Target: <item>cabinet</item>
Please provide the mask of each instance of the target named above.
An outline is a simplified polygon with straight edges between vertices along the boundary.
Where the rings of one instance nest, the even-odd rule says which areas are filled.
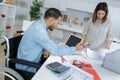
[[[8,5],[3,3],[0,3],[0,30],[8,30],[13,28],[15,23],[15,19],[16,7],[12,5]]]
[[[12,37],[13,33],[12,35],[14,24],[15,26],[15,19],[16,7],[15,6],[2,3],[0,3],[0,34],[4,36],[11,37]]]
[[[48,8],[53,7],[63,11],[67,10],[66,9],[67,0],[45,0],[44,5],[44,7]]]
[[[9,37],[7,38],[13,37],[13,34],[14,30],[13,30],[15,25],[15,21],[16,7],[15,6],[2,3],[0,3],[0,35],[5,36]],[[0,42],[2,41],[4,40],[0,40]]]

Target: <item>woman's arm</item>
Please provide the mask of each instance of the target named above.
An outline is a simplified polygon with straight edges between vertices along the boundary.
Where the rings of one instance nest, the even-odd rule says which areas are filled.
[[[108,25],[109,28],[108,29],[107,36],[105,44],[105,48],[109,49],[112,41],[113,37],[111,29],[111,20]]]
[[[108,49],[110,49],[110,46],[112,41],[110,40],[106,40],[105,48]]]

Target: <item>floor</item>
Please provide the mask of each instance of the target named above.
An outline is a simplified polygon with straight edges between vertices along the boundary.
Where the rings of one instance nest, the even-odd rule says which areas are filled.
[[[5,64],[5,60],[4,51],[4,47],[6,46],[1,46],[1,43],[0,45],[0,66],[4,66]],[[0,74],[0,80],[4,80],[4,76]]]

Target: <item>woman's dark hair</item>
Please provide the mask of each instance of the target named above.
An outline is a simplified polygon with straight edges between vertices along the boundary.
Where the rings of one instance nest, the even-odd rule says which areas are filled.
[[[106,2],[102,2],[98,3],[98,4],[95,9],[94,12],[92,21],[94,22],[92,23],[95,23],[97,19],[97,13],[99,10],[103,10],[105,13],[105,15],[102,22],[103,23],[107,20],[108,12],[108,6]]]
[[[47,18],[52,17],[56,19],[59,19],[57,18],[62,17],[62,15],[60,11],[58,9],[54,8],[49,8],[45,13],[44,18]]]

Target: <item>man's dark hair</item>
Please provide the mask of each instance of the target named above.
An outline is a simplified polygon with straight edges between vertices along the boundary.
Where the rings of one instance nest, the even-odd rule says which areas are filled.
[[[47,18],[52,17],[56,19],[59,19],[57,18],[62,17],[62,15],[60,11],[58,9],[54,8],[49,8],[45,13],[44,18]]]

